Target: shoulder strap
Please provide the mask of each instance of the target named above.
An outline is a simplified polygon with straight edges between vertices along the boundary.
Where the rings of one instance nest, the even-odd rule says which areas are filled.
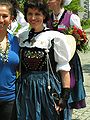
[[[64,16],[67,11],[68,10],[65,10],[62,15],[59,21],[58,25],[59,25],[64,17]]]

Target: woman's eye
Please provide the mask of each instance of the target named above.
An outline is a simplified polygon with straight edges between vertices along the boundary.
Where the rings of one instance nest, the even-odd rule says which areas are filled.
[[[3,18],[9,17],[7,15],[3,15]]]
[[[28,13],[29,17],[30,16],[34,15],[32,13]]]
[[[33,13],[29,13],[26,15],[33,17],[31,16],[35,16],[38,17],[42,15],[43,14],[38,13],[32,14]]]
[[[9,16],[7,15],[1,15],[2,18],[7,18]]]
[[[34,14],[37,16],[38,16],[42,15],[39,13]]]

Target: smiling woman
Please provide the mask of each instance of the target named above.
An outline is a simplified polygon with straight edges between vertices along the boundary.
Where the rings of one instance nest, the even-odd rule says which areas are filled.
[[[8,6],[8,10],[5,5],[1,5],[3,6],[0,5],[0,29],[1,32],[5,30],[6,32],[7,30],[7,28],[11,21],[11,17],[9,9],[9,8]],[[5,24],[1,24],[1,23],[5,22]]]
[[[42,23],[46,23],[47,20],[48,20],[48,17],[49,17],[49,12],[47,8],[48,7],[43,4],[43,8],[45,9],[43,11],[41,6],[42,6],[42,2],[39,2],[36,6],[33,4],[32,7],[29,4],[26,3],[26,5],[27,7],[25,7],[24,12],[25,13],[25,19],[26,19],[26,21],[28,21],[28,23],[34,25],[34,27],[37,27],[37,32],[40,31],[38,29],[40,29],[39,27],[42,26],[42,29],[43,29],[43,25],[41,25]],[[37,25],[35,25],[36,23]],[[33,25],[32,28],[33,28]],[[45,17],[45,16],[47,16]],[[41,6],[40,5],[41,5]],[[33,8],[32,8],[33,7]],[[28,9],[27,8],[28,8]],[[38,9],[37,9],[38,8]],[[39,24],[40,24],[40,25]],[[35,30],[36,30],[36,29]]]
[[[29,119],[36,120],[63,120],[63,111],[65,107],[66,107],[70,92],[70,77],[69,73],[70,69],[69,62],[71,58],[71,51],[69,46],[66,41],[68,37],[62,33],[55,31],[53,31],[43,25],[47,22],[49,15],[47,4],[43,3],[44,2],[39,2],[35,0],[31,0],[30,2],[25,3],[25,5],[24,12],[26,21],[31,25],[31,31],[27,30],[20,34],[19,35],[20,40],[20,44],[19,44],[21,48],[20,52],[21,54],[21,80],[18,91],[17,96],[17,100],[18,120],[27,120],[25,119],[31,120]],[[75,52],[75,48],[73,52],[74,53]],[[73,46],[75,45],[74,43]]]
[[[15,88],[16,74],[15,76],[16,72],[16,69],[18,65],[19,61],[19,48],[18,39],[14,36],[8,33],[7,30],[11,23],[13,18],[13,9],[14,11],[12,4],[8,1],[10,0],[0,0],[0,120],[16,120],[16,114],[15,97]]]
[[[41,13],[43,12],[39,12],[36,8],[30,9],[30,7],[27,13],[27,21],[29,21],[30,25],[34,28],[36,32],[38,32],[40,28],[41,24],[43,21],[43,19],[46,17]],[[43,25],[42,28],[43,30]]]

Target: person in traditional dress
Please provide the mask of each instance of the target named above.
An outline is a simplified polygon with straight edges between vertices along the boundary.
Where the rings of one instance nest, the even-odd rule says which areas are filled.
[[[72,116],[72,110],[74,109],[78,109],[86,107],[86,104],[85,99],[86,95],[84,87],[84,80],[81,64],[79,56],[77,50],[78,52],[78,48],[80,51],[80,49],[78,45],[74,56],[70,62],[71,69],[70,72],[70,78],[71,94],[69,100],[69,105],[66,111],[65,112],[66,115],[65,120],[71,120]],[[65,34],[65,30],[66,30],[71,27],[74,26],[77,28],[78,28],[82,30],[82,27],[80,22],[80,18],[75,14],[74,14],[71,12],[65,9],[64,10],[64,6],[70,5],[69,4],[74,1],[72,1],[72,0],[48,0],[47,3],[49,7],[49,8],[52,12],[51,11],[50,16],[51,16],[47,23],[47,27],[48,27],[53,30],[56,30],[60,32],[64,32]],[[67,111],[67,115],[66,113]]]
[[[31,30],[25,30],[23,33],[19,34],[20,44],[19,44],[21,48],[20,53],[20,61],[21,59],[20,66],[20,71],[21,75],[19,76],[18,89],[16,101],[17,105],[17,114],[18,120],[64,120],[63,111],[65,107],[66,107],[70,92],[70,73],[69,75],[70,67],[69,62],[73,55],[75,51],[75,44],[76,46],[75,40],[73,36],[67,36],[62,33],[55,31],[53,31],[44,26],[44,23],[46,23],[48,19],[49,15],[48,13],[49,13],[47,5],[43,2],[35,1],[37,0],[32,0],[32,1],[25,3],[24,14],[25,12],[25,18],[27,22],[31,25]],[[72,49],[73,48],[74,48],[72,52],[69,45],[67,42],[67,38],[70,37],[72,42],[74,42]]]

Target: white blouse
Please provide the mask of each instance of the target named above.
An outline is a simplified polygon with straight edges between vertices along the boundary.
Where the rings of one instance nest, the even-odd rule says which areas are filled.
[[[70,71],[70,67],[69,62],[71,57],[70,56],[70,50],[69,46],[66,41],[67,38],[66,37],[64,34],[56,31],[46,31],[41,33],[36,36],[35,37],[35,41],[32,46],[28,41],[24,43],[22,42],[27,39],[28,39],[28,37],[29,31],[24,31],[23,33],[19,34],[20,41],[19,45],[20,43],[20,47],[24,47],[33,48],[31,47],[43,48],[47,51],[49,51],[49,50],[51,46],[51,42],[54,38],[54,53],[55,61],[57,62],[57,66],[56,70],[58,71],[61,70]]]

